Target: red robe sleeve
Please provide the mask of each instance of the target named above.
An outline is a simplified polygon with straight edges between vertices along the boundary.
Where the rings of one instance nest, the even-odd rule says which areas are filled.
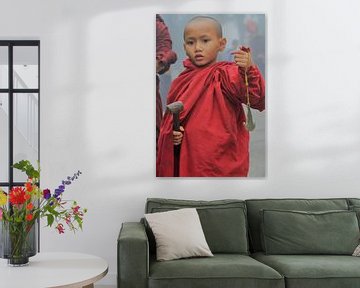
[[[170,65],[176,62],[177,58],[177,57],[176,53],[172,50],[172,43],[168,29],[166,25],[160,15],[156,15],[156,59],[161,62],[164,68],[159,72],[161,74],[165,72],[169,69]]]
[[[239,103],[239,101],[244,104],[247,104],[246,90],[245,79],[245,71],[234,64],[234,65],[227,66],[225,70],[220,70],[221,83],[222,83],[221,87],[225,94],[232,103]],[[249,91],[250,107],[262,111],[265,109],[265,81],[259,69],[255,66],[251,66],[247,71],[247,75],[249,87]]]

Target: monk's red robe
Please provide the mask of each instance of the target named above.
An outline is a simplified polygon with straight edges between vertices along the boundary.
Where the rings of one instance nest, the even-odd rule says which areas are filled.
[[[184,63],[185,69],[172,83],[168,96],[167,102],[183,101],[184,109],[180,114],[180,121],[185,130],[180,150],[179,161],[179,176],[212,177],[240,176],[247,177],[249,168],[249,133],[244,126],[245,116],[242,104],[247,104],[244,71],[233,62],[219,62],[207,67],[195,67],[188,58]],[[158,142],[159,148],[157,159],[157,176],[164,177],[174,177],[174,148],[172,136],[172,129],[173,120],[171,113],[166,113],[163,118]],[[265,109],[265,82],[257,67],[253,66],[247,70],[249,86],[250,106],[261,111]]]
[[[162,74],[169,70],[171,64],[175,63],[177,59],[177,55],[172,49],[172,43],[168,28],[165,23],[161,16],[157,14],[156,17],[156,60],[160,62],[162,66],[162,70],[157,73]],[[160,94],[160,83],[159,85],[160,80],[158,75],[156,75],[156,140],[158,140],[159,133],[163,112],[161,99]],[[155,148],[158,150],[158,147]]]

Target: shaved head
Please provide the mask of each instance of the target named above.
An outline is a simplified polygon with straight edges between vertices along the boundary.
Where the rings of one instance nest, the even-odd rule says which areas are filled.
[[[211,17],[205,16],[198,16],[193,18],[185,24],[184,35],[184,49],[191,62],[198,67],[202,67],[214,64],[217,60],[218,53],[224,50],[226,46],[226,39],[222,35],[222,29],[220,23],[215,19]]]
[[[192,24],[200,22],[208,22],[209,24],[214,26],[214,29],[216,29],[217,34],[219,38],[222,38],[222,27],[220,23],[214,18],[209,16],[196,16],[189,20],[185,26],[184,31],[184,40],[185,38],[185,34],[188,27]]]

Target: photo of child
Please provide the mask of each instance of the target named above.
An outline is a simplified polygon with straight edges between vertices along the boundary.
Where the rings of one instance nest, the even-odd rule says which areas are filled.
[[[250,157],[250,152],[265,155],[265,125],[261,124],[254,151],[250,149],[250,132],[253,128],[251,109],[261,115],[260,119],[264,120],[265,103],[265,48],[264,31],[258,28],[259,23],[264,27],[264,15],[257,14],[253,15],[188,15],[162,14],[161,16],[167,24],[172,41],[173,49],[179,58],[170,70],[175,74],[168,91],[161,93],[166,99],[158,137],[157,148],[156,176],[164,177],[265,177],[265,157]],[[227,47],[228,40],[225,36],[224,25],[232,36],[231,46]],[[259,168],[249,175],[250,167],[256,164]],[[183,51],[178,50],[180,37]],[[178,69],[181,61],[184,67]],[[182,70],[179,74],[175,73],[177,69]],[[261,161],[252,163],[252,159]],[[257,133],[258,126],[252,133]],[[239,23],[243,30],[238,29]]]

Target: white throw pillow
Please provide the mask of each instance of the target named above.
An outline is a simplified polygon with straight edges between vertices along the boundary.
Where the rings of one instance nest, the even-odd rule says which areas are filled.
[[[156,242],[157,260],[161,261],[192,257],[207,256],[213,256],[206,241],[202,228],[198,214],[195,208],[187,208],[159,213],[145,214],[145,217],[155,237]]]
[[[360,257],[360,243],[355,249],[352,255],[353,256]]]

